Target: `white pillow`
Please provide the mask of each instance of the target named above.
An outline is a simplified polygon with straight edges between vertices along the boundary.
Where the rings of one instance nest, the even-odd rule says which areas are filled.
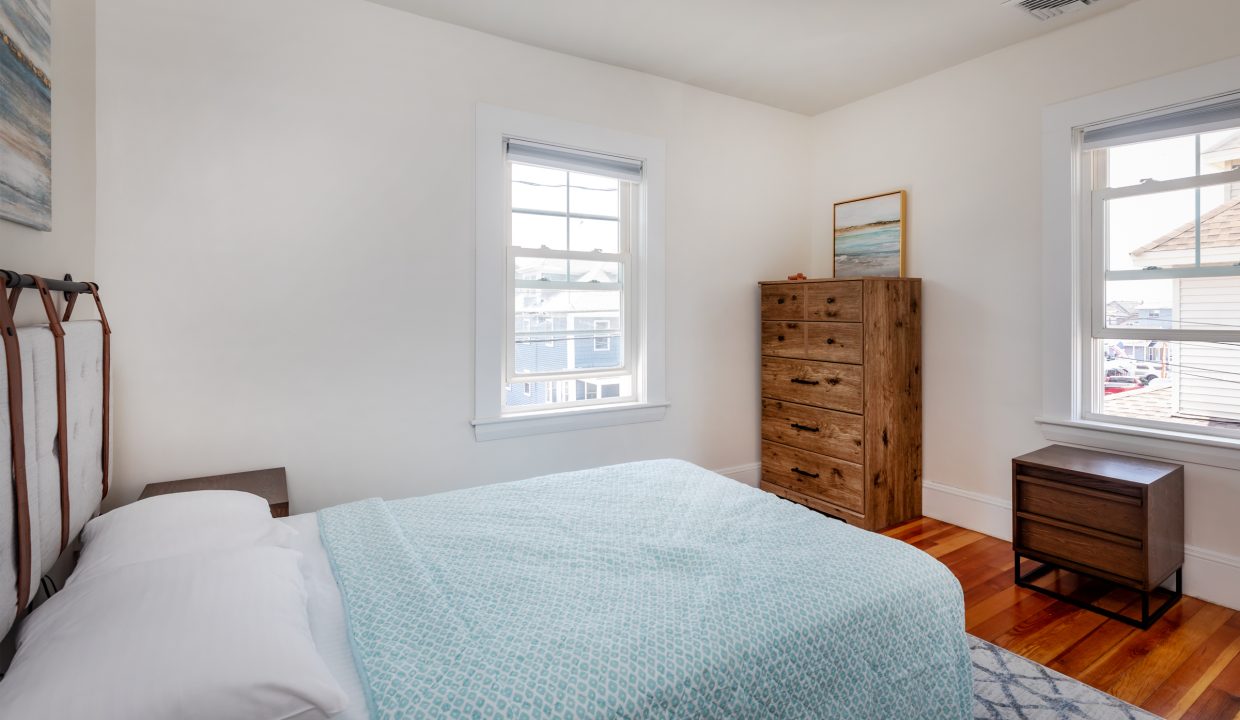
[[[123,720],[307,720],[339,713],[347,700],[314,646],[306,611],[306,593],[295,550],[267,547],[220,553],[204,553],[124,566],[108,574],[82,580],[56,594],[29,616],[19,632],[17,653],[6,677],[0,683],[0,718]]]
[[[87,578],[112,572],[124,565],[207,551],[224,551],[263,546],[290,547],[297,533],[292,527],[271,517],[269,506],[264,499],[251,493],[223,490],[211,490],[162,495],[138,501],[103,514],[87,523],[82,533],[83,549],[76,568],[65,585],[71,585]]]

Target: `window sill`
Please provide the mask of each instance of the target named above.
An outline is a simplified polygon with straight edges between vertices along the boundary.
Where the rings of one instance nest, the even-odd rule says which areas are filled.
[[[1034,420],[1040,425],[1043,436],[1049,441],[1061,442],[1115,452],[1120,452],[1179,462],[1184,462],[1240,470],[1240,440],[1167,430],[1147,428],[1090,420],[1039,417]]]
[[[497,418],[476,419],[472,421],[476,441],[485,441],[636,423],[659,421],[663,419],[670,404],[666,402],[656,403],[630,403],[538,412]]]

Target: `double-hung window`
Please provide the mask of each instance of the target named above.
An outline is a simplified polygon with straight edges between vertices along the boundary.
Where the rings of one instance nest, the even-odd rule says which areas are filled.
[[[1145,427],[1240,437],[1240,94],[1083,129],[1079,138],[1081,179],[1081,230],[1088,254],[1087,317],[1082,316],[1082,417]]]
[[[507,237],[509,336],[506,342],[504,406],[506,410],[564,408],[635,400],[634,352],[638,315],[631,289],[635,275],[633,250],[642,225],[641,196],[643,161],[507,137],[505,141],[505,164],[508,172]],[[529,395],[515,391],[519,384],[532,384],[536,390]],[[598,387],[610,386],[616,391],[604,398]]]
[[[663,143],[658,140],[490,106],[479,106],[476,151],[476,361],[475,432],[480,440],[662,419],[665,412],[664,366]]]

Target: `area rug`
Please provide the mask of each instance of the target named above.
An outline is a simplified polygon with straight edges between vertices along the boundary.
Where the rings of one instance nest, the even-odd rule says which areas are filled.
[[[1158,720],[1157,716],[1151,714],[1039,664],[1011,653],[988,642],[969,636],[970,651],[974,676],[974,716],[976,720]]]

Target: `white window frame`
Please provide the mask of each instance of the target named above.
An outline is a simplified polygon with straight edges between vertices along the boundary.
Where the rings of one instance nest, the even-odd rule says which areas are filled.
[[[662,140],[479,103],[476,109],[475,156],[475,247],[476,251],[475,296],[475,407],[473,423],[476,439],[482,441],[664,419],[667,408],[665,374],[665,148]],[[630,401],[546,409],[504,411],[503,390],[507,382],[508,342],[512,326],[508,223],[509,172],[504,143],[509,136],[568,148],[640,159],[644,163],[640,198],[643,226],[632,239],[630,264],[633,276],[628,284],[632,329],[625,342],[633,345],[632,372],[635,396]]]
[[[1092,203],[1083,200],[1090,185],[1092,168],[1082,167],[1082,129],[1126,118],[1228,95],[1239,89],[1240,57],[1227,60],[1054,105],[1043,110],[1042,379],[1042,414],[1035,418],[1047,440],[1240,470],[1240,440],[1193,427],[1116,418],[1087,412],[1093,370],[1091,349],[1099,288],[1095,273],[1102,259],[1090,239],[1097,223]],[[1140,339],[1145,331],[1119,330],[1124,339]],[[1171,331],[1152,331],[1163,338]]]

